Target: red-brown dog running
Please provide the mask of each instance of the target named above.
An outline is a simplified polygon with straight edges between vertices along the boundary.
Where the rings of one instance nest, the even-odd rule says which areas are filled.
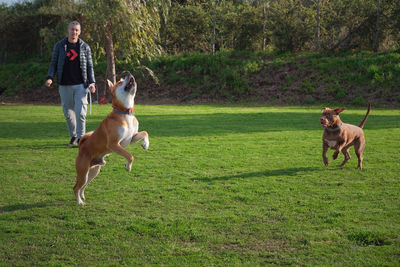
[[[108,84],[112,98],[113,111],[101,122],[99,127],[94,132],[90,132],[83,136],[79,143],[79,153],[76,159],[76,183],[73,189],[76,197],[78,205],[86,205],[83,201],[85,198],[84,191],[87,185],[97,176],[100,171],[101,167],[105,165],[104,157],[114,152],[126,158],[127,161],[125,167],[126,171],[131,171],[132,163],[134,158],[125,148],[130,144],[142,140],[142,145],[143,149],[147,150],[149,146],[148,132],[144,131],[138,132],[139,123],[134,115],[134,100],[136,93],[137,85],[133,76],[130,74],[123,79],[114,84],[108,80]]]
[[[324,164],[327,166],[329,165],[326,155],[328,148],[336,150],[333,155],[333,159],[336,160],[340,152],[343,153],[345,158],[340,167],[344,166],[350,158],[350,154],[348,152],[349,148],[354,145],[355,152],[358,158],[358,169],[362,169],[363,153],[365,145],[365,138],[363,128],[370,112],[371,108],[371,104],[369,104],[367,112],[363,120],[359,126],[343,123],[338,115],[344,110],[343,108],[337,109],[323,108],[324,110],[320,122],[322,126],[325,129],[323,135],[323,151],[322,155]]]

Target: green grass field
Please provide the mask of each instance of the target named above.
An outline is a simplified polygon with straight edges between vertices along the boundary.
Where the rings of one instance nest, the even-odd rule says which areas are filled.
[[[343,159],[343,154],[334,162],[331,158],[329,167],[323,166],[321,137],[323,131],[319,123],[321,111],[318,107],[309,108],[297,107],[159,106],[138,105],[135,110],[142,130],[148,130],[150,137],[150,150],[144,151],[138,143],[127,148],[135,157],[131,173],[124,170],[125,159],[115,154],[110,156],[98,177],[86,188],[86,207],[77,206],[72,190],[75,180],[74,160],[77,154],[77,148],[67,148],[69,139],[60,106],[0,106],[0,266],[56,266],[69,265],[92,266],[141,265],[194,266],[282,265],[306,266],[399,266],[400,256],[400,110],[373,110],[365,126],[366,145],[363,171],[356,170],[357,160],[352,148],[350,153],[352,158],[344,168],[337,167]],[[88,117],[87,130],[94,130],[111,109],[110,105],[102,106],[95,105],[93,109],[94,115]],[[343,122],[359,124],[367,110],[350,108],[341,114]]]

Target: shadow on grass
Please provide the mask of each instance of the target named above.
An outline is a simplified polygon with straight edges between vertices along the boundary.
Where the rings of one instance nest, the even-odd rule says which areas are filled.
[[[202,181],[206,182],[217,181],[221,181],[235,179],[243,178],[260,177],[264,177],[285,176],[295,176],[299,174],[301,172],[309,172],[320,171],[321,169],[322,168],[306,167],[300,167],[298,168],[289,168],[272,170],[268,170],[257,172],[252,172],[233,175],[222,176],[212,177],[196,178],[192,178],[192,180]]]
[[[32,204],[22,203],[16,204],[0,207],[0,213],[11,212],[21,210],[26,210],[36,208],[41,208],[50,206],[54,205],[54,204],[46,202],[42,202],[38,203],[30,203]]]
[[[201,136],[212,136],[230,134],[236,133],[241,134],[260,132],[296,131],[309,130],[320,130],[322,135],[323,128],[320,125],[318,114],[305,112],[301,113],[291,112],[265,112],[263,113],[230,113],[196,114],[156,115],[142,115],[137,117],[140,123],[140,130],[145,130],[149,132],[150,136],[159,137],[178,137]],[[64,138],[69,139],[65,122],[44,122],[36,121],[30,122],[26,122],[0,122],[0,136],[4,138],[39,139],[54,138]],[[371,114],[366,124],[365,129],[381,129],[400,128],[399,116],[393,115],[375,115]],[[87,131],[95,130],[105,117],[101,116],[94,116],[87,119]],[[358,125],[362,120],[364,115],[347,114],[342,116],[342,120],[347,123]]]
[[[44,144],[26,145],[11,145],[7,146],[7,145],[0,146],[0,151],[3,150],[8,150],[17,149],[24,148],[22,149],[41,150],[50,150],[62,148],[73,149],[77,149],[78,147],[76,146],[72,147],[68,147],[67,142],[66,140],[66,142],[62,144],[58,143],[48,143]]]

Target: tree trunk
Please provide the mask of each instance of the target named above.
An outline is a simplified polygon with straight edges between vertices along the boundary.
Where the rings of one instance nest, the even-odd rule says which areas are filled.
[[[108,22],[105,27],[105,41],[106,59],[107,63],[106,74],[106,79],[110,80],[113,83],[117,82],[116,81],[115,59],[114,52],[113,41],[110,22],[109,24]],[[110,100],[109,94],[107,94],[108,90],[107,89],[107,81],[105,87],[106,87],[104,95],[107,96],[107,99]]]
[[[317,24],[316,28],[315,47],[316,51],[319,51],[320,47],[320,0],[317,0],[317,14],[316,18]]]
[[[379,47],[379,25],[380,9],[380,0],[375,1],[377,2],[376,20],[376,30],[374,44],[374,52],[377,52]]]
[[[215,53],[215,49],[216,51],[215,47],[216,37],[216,22],[217,6],[217,0],[215,0],[214,10],[213,21],[213,26],[212,43],[212,52],[213,56]]]
[[[164,49],[165,52],[167,52],[167,48],[168,32],[168,13],[165,9],[161,7],[159,11],[160,21],[160,35],[161,45]]]
[[[167,47],[168,35],[168,19],[166,16],[165,20],[164,31],[164,39],[163,43],[165,51],[167,51]]]
[[[43,41],[44,37],[40,35],[40,57],[43,58]],[[40,15],[40,29],[44,28],[43,27],[43,22],[42,15]]]
[[[116,82],[115,60],[114,53],[113,41],[111,29],[111,25],[107,22],[105,29],[105,46],[107,62],[106,77],[108,79],[114,83]]]
[[[262,40],[262,51],[265,51],[266,43],[266,4],[264,1],[263,10],[263,23]]]

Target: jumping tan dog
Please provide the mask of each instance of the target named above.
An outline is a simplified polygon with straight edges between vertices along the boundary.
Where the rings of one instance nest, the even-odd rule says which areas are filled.
[[[105,165],[104,157],[113,152],[125,157],[127,161],[125,167],[128,173],[131,169],[134,157],[127,151],[124,148],[130,144],[142,140],[142,148],[147,150],[149,146],[148,134],[146,131],[138,132],[138,122],[134,115],[134,100],[137,88],[135,80],[131,73],[123,79],[114,84],[108,80],[108,84],[112,98],[113,111],[101,122],[99,127],[93,132],[88,133],[79,141],[79,153],[76,159],[76,173],[77,171],[76,183],[73,189],[79,205],[85,205],[82,199],[85,199],[84,192],[86,186],[97,176],[100,171],[101,166]]]
[[[338,115],[344,110],[343,108],[337,109],[323,108],[324,110],[320,122],[325,129],[323,135],[323,161],[326,166],[330,165],[326,156],[328,148],[336,150],[333,155],[333,159],[336,160],[340,152],[344,153],[345,160],[340,164],[340,168],[344,166],[350,158],[349,148],[354,145],[355,152],[358,158],[358,169],[362,169],[363,152],[365,145],[365,140],[364,133],[362,129],[363,128],[372,106],[369,104],[367,112],[362,122],[358,127],[350,124],[343,123]]]

